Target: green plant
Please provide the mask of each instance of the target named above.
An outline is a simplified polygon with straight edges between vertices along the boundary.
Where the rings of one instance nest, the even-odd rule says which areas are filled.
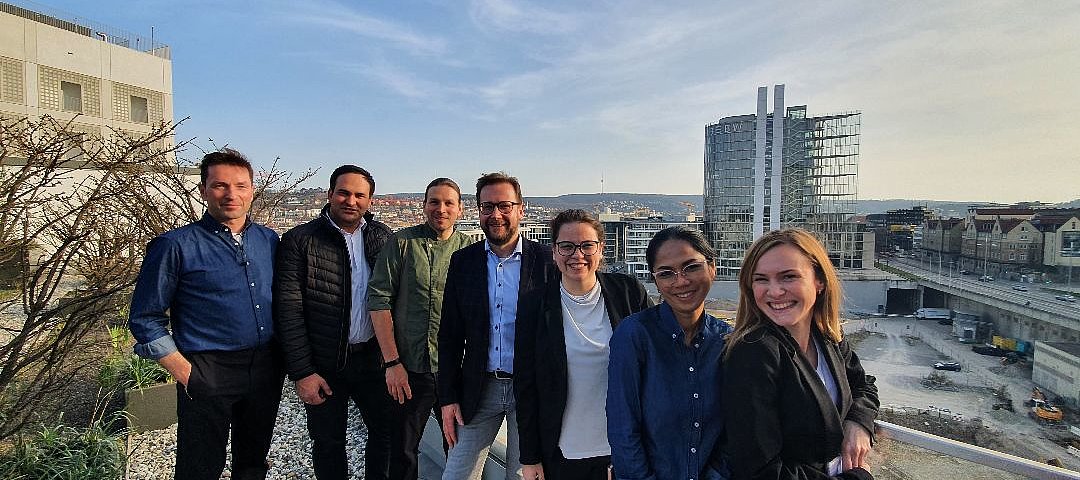
[[[126,327],[118,326],[108,327],[110,340],[111,353],[102,366],[98,375],[98,381],[101,386],[107,389],[139,389],[168,381],[170,377],[168,371],[155,361],[139,357],[128,353],[131,342],[131,333]]]
[[[59,423],[55,425],[42,425],[38,431],[28,438],[19,438],[11,450],[0,456],[0,478],[16,480],[65,480],[88,479],[117,480],[123,477],[126,464],[122,438],[123,433],[110,433],[111,422],[98,419],[88,428],[77,428]]]

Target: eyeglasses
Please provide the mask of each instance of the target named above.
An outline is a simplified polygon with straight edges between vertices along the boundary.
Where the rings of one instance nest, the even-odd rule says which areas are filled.
[[[595,241],[585,241],[578,245],[568,241],[556,242],[555,247],[556,252],[563,256],[572,256],[576,250],[580,250],[584,256],[590,256],[596,254],[599,249],[599,242]]]
[[[480,212],[485,215],[491,215],[497,207],[502,214],[510,214],[512,211],[514,206],[521,205],[521,202],[504,201],[499,203],[486,202],[480,203],[479,206]]]
[[[679,275],[688,280],[693,276],[703,273],[707,266],[707,262],[695,262],[684,265],[681,270],[677,270],[669,268],[665,268],[652,272],[653,277],[657,283],[670,284],[674,283]]]

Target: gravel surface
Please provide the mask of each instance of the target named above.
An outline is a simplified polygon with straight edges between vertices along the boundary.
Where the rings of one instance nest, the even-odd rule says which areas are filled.
[[[314,479],[310,454],[311,444],[306,427],[306,415],[302,404],[296,395],[291,383],[286,381],[269,456],[270,470],[267,478],[278,479]],[[172,480],[176,449],[176,425],[165,429],[146,432],[132,436],[129,443],[130,449],[128,480]],[[352,478],[361,478],[364,462],[364,442],[366,438],[366,431],[358,410],[350,402],[349,413],[349,426],[347,437],[347,451]],[[227,460],[223,479],[231,478]]]

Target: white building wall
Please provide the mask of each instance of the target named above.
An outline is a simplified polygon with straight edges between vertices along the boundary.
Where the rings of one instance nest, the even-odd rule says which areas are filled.
[[[172,69],[170,60],[41,23],[12,14],[0,12],[0,56],[10,64],[12,59],[17,61],[22,71],[22,101],[14,101],[6,96],[0,97],[0,113],[7,117],[39,117],[46,114],[62,121],[70,120],[78,116],[77,123],[94,126],[104,133],[111,127],[132,132],[148,131],[151,124],[163,120],[173,122]],[[59,78],[70,79],[90,76],[90,82],[96,85],[83,85],[84,106],[82,114],[42,105],[42,94],[54,89],[60,89],[58,85],[42,85],[42,80],[52,82]],[[128,118],[116,118],[114,100],[120,101],[122,105],[129,105],[127,98],[118,99],[113,96],[118,89],[125,95],[132,93],[148,95],[148,103],[159,105],[155,110],[158,114],[149,118],[147,123],[133,122]],[[5,75],[2,82],[9,87],[11,80]]]
[[[1080,399],[1080,360],[1077,356],[1043,342],[1035,341],[1034,363],[1032,374],[1032,381],[1043,389],[1065,398],[1071,404],[1076,405]]]

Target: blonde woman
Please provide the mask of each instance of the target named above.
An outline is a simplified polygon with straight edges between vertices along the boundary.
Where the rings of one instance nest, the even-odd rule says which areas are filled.
[[[839,280],[823,246],[812,234],[798,228],[767,232],[752,245],[745,257],[739,277],[740,297],[735,331],[729,336],[723,364],[723,398],[726,438],[724,449],[734,479],[872,479],[867,462],[879,403],[873,377],[866,376],[857,356],[843,339],[838,315],[842,297]]]

